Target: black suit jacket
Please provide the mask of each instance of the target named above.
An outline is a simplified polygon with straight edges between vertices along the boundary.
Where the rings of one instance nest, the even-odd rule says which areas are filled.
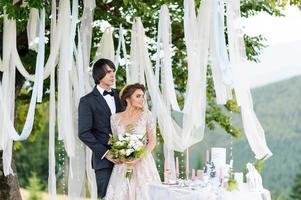
[[[96,87],[94,87],[93,91],[80,99],[78,111],[79,111],[78,122],[79,137],[81,141],[87,145],[93,152],[92,157],[92,166],[94,170],[100,169],[107,168],[111,168],[115,165],[105,158],[101,159],[102,157],[109,148],[108,144],[109,136],[112,133],[110,121],[111,113],[110,109],[106,101],[100,93]],[[119,91],[113,88],[116,109],[116,113],[122,111],[121,103],[119,97]]]

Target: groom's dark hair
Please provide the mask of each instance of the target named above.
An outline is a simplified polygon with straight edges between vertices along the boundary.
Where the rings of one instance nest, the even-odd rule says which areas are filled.
[[[107,66],[113,70],[115,72],[116,69],[114,64],[111,60],[103,58],[102,58],[98,60],[93,64],[92,74],[95,84],[99,84],[100,80],[106,76],[107,70],[106,66]]]

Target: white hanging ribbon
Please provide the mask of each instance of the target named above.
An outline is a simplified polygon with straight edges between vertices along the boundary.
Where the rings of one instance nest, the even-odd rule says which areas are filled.
[[[56,187],[56,179],[55,162],[56,164],[55,155],[55,118],[56,114],[55,95],[55,69],[53,66],[52,71],[50,77],[50,95],[49,122],[49,167],[48,184],[48,188],[49,200],[56,200],[56,194],[57,196]],[[51,50],[55,43],[56,29],[56,0],[52,0],[51,17],[51,25],[50,30],[51,28],[50,37],[50,44],[51,46],[50,48]]]
[[[120,25],[119,30],[119,37],[118,46],[116,51],[115,58],[116,72],[118,69],[118,65],[119,67],[121,57],[120,55],[121,47],[123,53],[125,65],[126,77],[129,77],[129,65],[127,59],[127,55],[125,42],[124,35],[124,30],[122,26],[123,25]],[[126,80],[127,84],[129,84],[128,79]]]
[[[214,86],[216,93],[216,100],[217,104],[221,104],[223,105],[227,103],[227,100],[232,99],[232,94],[231,87],[229,87],[233,85],[233,80],[232,73],[228,56],[225,38],[224,32],[225,28],[224,23],[224,0],[213,0],[213,7],[212,11],[213,13],[211,33],[210,46],[211,65],[212,73],[212,77],[214,82]]]
[[[105,58],[111,60],[113,63],[115,59],[114,50],[114,45],[112,33],[113,33],[113,28],[111,27],[107,27],[109,28],[106,28],[103,34],[97,49],[94,59],[94,61],[96,61],[101,58]]]
[[[165,141],[172,141],[170,145],[169,149],[173,149],[183,151],[189,146],[202,140],[203,136],[205,119],[206,91],[206,71],[209,43],[210,12],[211,6],[210,1],[203,1],[198,20],[197,20],[193,1],[185,1],[186,19],[185,41],[187,42],[189,70],[189,75],[187,89],[187,93],[185,102],[182,128],[171,117],[170,111],[166,107],[161,94],[155,94],[160,90],[156,87],[155,78],[148,55],[143,27],[139,17],[134,20],[132,31],[131,48],[131,61],[130,76],[131,82],[141,81],[141,77],[144,77],[140,70],[140,66],[144,66],[145,73],[148,87],[152,101],[157,98],[154,96],[158,95],[158,119],[162,135]],[[200,25],[197,24],[202,24],[201,29],[197,29]],[[200,50],[199,46],[202,46],[204,50]]]
[[[80,35],[81,33],[82,43],[83,60],[84,66],[84,74],[85,88],[87,91],[91,91],[95,84],[93,79],[91,75],[89,75],[90,73],[90,54],[92,38],[92,31],[93,27],[92,26],[93,18],[93,14],[96,4],[95,5],[95,0],[84,0],[84,6],[83,13],[81,18]]]
[[[3,64],[0,56],[0,71],[4,72],[3,71]]]
[[[89,71],[91,41],[92,37],[92,28],[93,16],[93,12],[95,8],[95,0],[85,0],[84,2],[84,6],[83,13],[81,18],[80,35],[79,34],[81,44],[78,45],[78,52],[82,51],[81,56],[82,61],[77,60],[77,65],[81,62],[83,63],[84,75],[83,73],[84,79],[84,85],[85,89],[84,92],[86,93],[91,91],[93,86],[95,82],[91,81],[91,77]],[[88,183],[89,192],[90,190],[91,199],[96,200],[97,198],[97,188],[95,174],[94,169],[93,171],[91,164],[92,152],[87,146],[86,148],[86,149],[85,161],[86,167],[85,167],[87,175]]]
[[[56,181],[55,162],[55,116],[56,112],[55,105],[55,71],[53,70],[50,77],[50,97],[49,126],[49,166],[48,185],[48,189],[49,199],[51,200],[55,200],[56,198]]]
[[[38,26],[39,22],[39,10],[35,8],[31,8],[30,10],[29,17],[27,25],[27,31],[28,45],[29,49],[31,49],[37,52],[38,52],[38,42],[37,42],[39,30]]]
[[[209,38],[209,33],[211,22],[211,17],[212,1],[207,0],[203,0],[199,9],[198,16],[195,13],[195,6],[193,0],[184,0],[184,25],[185,41],[187,49],[188,78],[185,98],[185,102],[183,110],[184,115],[183,120],[183,134],[184,139],[182,142],[188,147],[193,144],[202,140],[204,135],[205,121],[206,95],[206,73],[208,61]]]
[[[139,74],[139,61],[138,56],[139,58],[139,53],[137,50],[137,29],[137,23],[135,23],[135,18],[132,26],[131,41],[130,60],[129,71],[127,79],[128,84],[136,83],[139,82],[139,81],[141,74]]]
[[[64,22],[61,16],[58,16],[58,23],[56,26],[56,7],[52,6],[56,4],[52,3],[51,24],[51,43],[50,54],[47,61],[45,65],[44,73],[43,75],[44,79],[48,78],[51,73],[53,67],[54,68],[55,67],[57,63],[57,59],[59,51],[61,38],[61,27],[63,26],[63,22]],[[16,45],[14,45],[12,50],[13,58],[14,62],[19,72],[28,80],[33,81],[35,80],[35,76],[28,73],[28,72],[23,65],[17,50]],[[10,20],[11,25],[14,26],[14,29],[10,29],[11,33],[11,37],[15,36],[16,35],[15,20]],[[12,38],[7,42],[13,43],[15,43],[11,41],[15,41],[15,38]],[[63,8],[59,7],[59,11]]]
[[[95,0],[84,0],[84,6],[83,13],[81,19],[81,24],[80,29],[82,41],[83,61],[85,69],[85,71],[89,72],[90,60],[90,55],[92,36],[92,32],[93,12],[96,5],[95,2]]]
[[[113,63],[115,60],[114,49],[113,32],[113,28],[111,27],[107,27],[109,28],[106,28],[103,34],[97,49],[94,59],[93,63],[95,63],[98,59],[103,58],[105,58],[111,60]],[[115,73],[116,73],[118,69],[118,66],[115,62],[115,66],[117,66]],[[113,88],[116,84],[116,80],[114,80]]]
[[[86,192],[85,191],[85,149],[83,143],[79,140],[77,127],[78,127],[78,117],[77,119],[78,113],[78,106],[81,95],[80,97],[79,92],[79,84],[77,71],[74,66],[72,71],[73,73],[71,79],[73,90],[73,103],[72,101],[73,107],[72,106],[73,116],[74,116],[71,120],[73,124],[75,131],[71,134],[74,134],[75,142],[75,147],[74,151],[76,156],[72,157],[69,158],[69,165],[68,188],[68,195],[71,199],[82,198],[80,197],[85,197]]]
[[[70,43],[69,49],[69,53],[68,57],[71,61],[73,58],[73,52],[75,44],[74,45],[75,40],[74,42],[76,31],[76,27],[78,20],[78,0],[72,0],[72,16],[70,32],[70,38],[69,45]],[[69,72],[71,70],[72,66],[73,65],[69,65],[68,68]]]
[[[88,72],[84,70],[84,62],[83,58],[82,45],[81,41],[82,41],[80,33],[78,33],[79,40],[78,41],[78,55],[77,59],[79,82],[79,91],[80,91],[79,95],[82,96],[87,93],[91,91],[93,86],[87,81],[90,76]],[[90,197],[92,200],[96,200],[97,198],[97,187],[95,173],[92,167],[91,159],[92,157],[92,152],[90,148],[86,146],[85,151],[85,166],[82,168],[86,170],[86,173],[87,177],[89,192],[90,190]],[[81,84],[83,80],[84,84]],[[82,86],[84,87],[82,89],[81,85]]]
[[[10,133],[10,137],[14,140],[25,140],[30,134],[32,129],[34,118],[35,109],[37,96],[38,84],[37,82],[39,74],[38,71],[38,67],[36,67],[36,73],[35,78],[36,80],[33,87],[32,94],[28,111],[24,127],[23,128],[22,133],[19,135],[16,131],[11,120],[8,124],[8,126],[13,130],[6,132]],[[9,32],[4,32],[4,39],[8,38],[7,34],[13,35],[12,38],[15,36],[11,33],[15,33],[15,21],[13,20],[8,20],[5,16],[4,23],[4,30],[6,30]],[[12,58],[13,57],[8,54],[4,54],[6,63],[11,62],[13,65],[13,61],[8,61],[10,60],[6,57]],[[3,83],[7,83],[9,81],[8,80],[4,78],[8,76],[5,75],[9,72],[5,71],[4,70]],[[12,112],[11,110],[6,110],[7,111],[2,113],[4,114],[2,115],[10,115],[8,114]],[[14,89],[16,85],[12,84],[14,85],[8,86]],[[8,69],[4,64],[4,69],[8,70]],[[10,48],[10,45],[6,45],[4,46]],[[6,94],[5,90],[7,90],[6,88],[3,93]],[[7,106],[4,106],[5,108],[6,109]],[[10,107],[8,109],[11,109],[11,105]],[[14,40],[9,40],[12,41],[16,41]],[[14,42],[11,44],[14,45]],[[14,65],[11,67],[14,68]],[[9,117],[6,119],[9,120]],[[7,50],[5,47],[5,51]],[[9,102],[5,102],[3,103],[7,103]]]
[[[75,48],[76,60],[77,70],[78,75],[79,95],[81,97],[85,95],[86,94],[84,84],[84,70],[83,57],[82,50],[81,45],[82,47],[81,40],[79,29],[78,30],[78,46],[77,44],[78,49]]]
[[[142,44],[146,44],[146,37],[144,33],[144,29],[140,18],[135,18],[134,21],[137,20],[137,25],[135,31],[134,29],[136,39],[135,39],[138,46],[138,48],[133,50],[132,48],[131,50],[131,61],[135,61],[133,62],[135,63],[131,62],[132,67],[131,72],[133,80],[131,81],[142,83],[140,84],[145,84],[144,70],[145,66],[145,57],[147,56],[148,61],[149,59],[149,57],[147,49],[144,49],[144,45],[143,47]],[[142,51],[139,50],[143,49],[142,50]],[[134,59],[132,59],[133,56]]]
[[[0,150],[4,150],[6,146],[6,140],[8,139],[4,139],[4,117],[2,108],[3,109],[5,107],[4,102],[3,90],[2,86],[2,82],[0,80],[0,109],[1,107],[2,113],[0,113],[0,140],[1,138],[0,143]]]
[[[71,157],[69,161],[70,165],[69,167],[68,188],[68,196],[73,199],[76,198],[85,197],[85,178],[86,166],[85,162],[86,156],[84,144],[78,139],[77,134],[78,131],[76,127],[78,126],[77,123],[78,119],[75,117],[73,119],[75,130],[75,157]],[[72,71],[73,73],[72,79],[73,95],[73,103],[74,105],[73,110],[74,116],[75,116],[79,116],[77,110],[80,98],[86,94],[84,84],[84,74],[81,44],[80,33],[78,29],[78,41],[77,50],[75,45],[74,50],[76,61],[76,70],[74,67]],[[96,196],[94,199],[98,198]],[[89,171],[87,174],[91,172]]]
[[[30,134],[33,126],[35,109],[36,104],[37,96],[38,85],[37,84],[38,68],[36,68],[36,80],[34,83],[32,94],[28,111],[23,129],[21,134],[19,135],[16,131],[13,124],[14,103],[15,77],[15,68],[11,60],[10,68],[8,68],[8,71],[4,71],[3,76],[3,83],[5,83],[3,94],[4,95],[0,95],[0,98],[2,98],[2,106],[1,111],[3,121],[2,122],[0,134],[1,132],[1,139],[3,151],[3,162],[4,174],[7,175],[14,173],[11,168],[11,164],[12,148],[13,140],[23,140],[27,138]]]
[[[72,93],[71,95],[72,90],[69,69],[72,68],[72,60],[69,56],[70,34],[62,34],[59,60],[58,83],[58,127],[59,139],[64,141],[65,148],[67,153],[69,157],[74,157],[75,145],[74,130],[72,118]],[[70,33],[70,0],[66,0],[64,1],[60,1],[62,8],[59,12],[59,15],[63,21],[62,32],[66,33]]]
[[[86,168],[85,166],[87,175],[89,189],[91,197],[90,196],[91,200],[96,200],[97,198],[97,185],[96,181],[95,172],[92,168],[91,160],[92,156],[92,152],[90,148],[88,147],[86,147],[86,161],[85,159]]]
[[[63,21],[59,15],[59,17],[57,26],[55,25],[56,21],[56,6],[54,10],[53,6],[52,5],[51,24],[51,43],[50,54],[47,61],[45,65],[44,73],[43,75],[44,79],[48,78],[51,73],[52,69],[56,66],[60,45],[61,37],[61,28],[63,25]],[[17,50],[16,46],[13,46],[12,53],[14,62],[18,70],[21,74],[23,76],[28,80],[33,81],[35,80],[35,76],[28,73],[28,72],[23,65]],[[16,28],[12,29],[10,29],[11,31],[11,36],[14,36],[16,32]],[[10,20],[12,25],[12,26],[16,27],[15,20]],[[11,38],[13,39],[8,40],[8,42],[15,41],[15,39]],[[61,9],[63,8],[58,8]]]
[[[36,64],[37,72],[37,83],[38,85],[37,102],[41,103],[42,102],[43,90],[43,79],[44,69],[45,51],[45,11],[44,7],[41,11],[41,20],[39,30],[39,42],[37,60]]]
[[[148,51],[146,46],[144,30],[140,19],[136,17],[133,24],[132,37],[132,43],[131,52],[136,51],[140,53],[139,57],[134,57],[135,54],[132,53],[131,60],[132,67],[134,62],[137,68],[140,65],[144,67],[148,88],[151,96],[152,102],[155,97],[156,92],[159,92],[159,89],[154,87],[155,85],[155,77],[153,73],[152,67],[148,55]],[[161,94],[157,94],[159,98],[158,99],[158,119],[162,134],[165,141],[168,141],[167,138],[171,138],[172,141],[170,149],[185,150],[187,143],[183,142],[183,138],[185,139],[190,136],[186,133],[183,137],[182,133],[182,129],[174,122],[163,101]],[[194,143],[201,140],[193,140]],[[135,79],[139,79],[138,75]],[[132,74],[134,73],[129,73]]]
[[[165,104],[169,111],[169,113],[171,108],[175,110],[180,111],[176,98],[171,66],[171,51],[170,53],[171,45],[171,24],[167,5],[162,5],[160,11],[158,27],[157,44],[157,57],[155,71],[155,78],[156,76],[155,84],[155,88],[159,88],[159,80],[160,66],[161,68],[161,77],[162,85],[161,83],[162,92]],[[171,145],[172,139],[165,137],[166,141],[164,143],[164,155],[166,162],[169,165],[164,167],[168,168],[171,172],[171,179],[176,180],[176,175],[174,159],[174,150],[169,148],[173,145]],[[154,121],[156,121],[158,110],[158,92],[152,95],[156,98],[152,102],[152,110]],[[161,41],[163,48],[163,53],[161,50]]]
[[[246,63],[246,52],[244,44],[243,35],[240,24],[240,0],[229,0],[227,6],[227,17],[229,49],[229,55],[231,64],[233,69],[234,77],[234,87],[238,105],[241,107],[241,111],[243,123],[244,131],[249,143],[251,148],[255,155],[256,159],[268,158],[273,154],[268,147],[265,138],[264,130],[260,124],[253,109],[253,104],[249,86],[247,82],[245,75],[244,67]]]

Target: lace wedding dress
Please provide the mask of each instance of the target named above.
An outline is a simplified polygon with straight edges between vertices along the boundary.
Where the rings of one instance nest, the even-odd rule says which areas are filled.
[[[108,200],[149,200],[148,185],[150,183],[161,183],[159,175],[152,154],[149,152],[136,164],[133,170],[133,174],[130,180],[125,177],[125,175],[128,167],[124,164],[116,164],[113,169],[110,180],[109,182],[105,199]],[[136,122],[133,124],[131,124],[131,133],[135,134],[139,134],[143,135],[148,133],[155,134],[154,126],[152,122],[152,117],[150,111],[143,111]],[[127,127],[124,127],[119,118],[118,114],[111,115],[111,122],[112,130],[113,134],[123,134],[127,131]]]

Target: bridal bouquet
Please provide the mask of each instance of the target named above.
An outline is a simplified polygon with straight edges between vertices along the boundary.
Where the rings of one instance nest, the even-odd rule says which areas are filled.
[[[145,151],[146,143],[145,136],[140,135],[136,134],[126,133],[122,135],[110,135],[109,143],[107,144],[111,145],[110,154],[111,154],[113,159],[117,159],[121,161],[130,161],[136,159],[141,158]],[[128,167],[126,174],[126,177],[130,179],[132,175],[133,171],[133,169]]]

